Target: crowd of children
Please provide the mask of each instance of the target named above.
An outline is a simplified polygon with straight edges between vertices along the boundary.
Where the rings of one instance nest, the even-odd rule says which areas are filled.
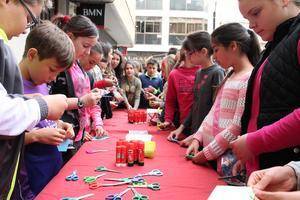
[[[108,134],[105,128],[105,119],[113,117],[112,111],[115,107],[128,109],[149,108],[161,108],[162,112],[158,119],[151,124],[157,124],[159,129],[169,129],[167,140],[178,140],[180,145],[187,148],[185,156],[191,156],[193,163],[202,165],[210,163],[220,175],[234,175],[245,171],[250,178],[249,185],[255,188],[255,193],[262,199],[275,199],[277,193],[271,192],[296,190],[295,186],[283,188],[275,181],[295,181],[294,175],[289,179],[283,177],[291,172],[287,169],[292,168],[297,178],[299,187],[299,163],[293,162],[284,167],[255,172],[254,171],[285,164],[300,160],[299,114],[300,110],[300,79],[299,0],[293,0],[238,0],[241,14],[250,22],[250,30],[237,23],[224,24],[216,29],[211,34],[201,31],[187,35],[179,51],[173,48],[160,62],[151,57],[144,64],[134,60],[129,60],[110,44],[99,41],[99,31],[90,19],[80,15],[71,17],[60,15],[53,17],[52,21],[41,22],[37,19],[44,5],[45,0],[20,0],[18,1],[0,1],[0,93],[1,97],[0,140],[0,199],[33,199],[59,171],[63,164],[69,160],[85,141]],[[24,53],[21,62],[17,64],[7,43],[9,39],[22,33],[29,28],[31,29],[26,41]],[[56,147],[66,139],[72,140],[75,148],[63,154]],[[261,52],[258,40],[254,32],[267,42],[265,49]],[[300,197],[299,193],[286,193],[284,199]],[[267,173],[268,181],[262,186],[261,181],[265,181]],[[230,160],[226,165],[225,169],[223,160]],[[277,180],[274,173],[278,169]]]

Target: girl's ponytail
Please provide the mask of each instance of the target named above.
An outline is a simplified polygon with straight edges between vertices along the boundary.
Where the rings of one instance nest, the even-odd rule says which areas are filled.
[[[249,33],[250,37],[250,47],[248,53],[247,51],[247,55],[249,59],[249,60],[254,67],[257,63],[260,57],[260,53],[261,49],[260,48],[258,39],[255,34],[252,30],[248,29],[247,32]]]

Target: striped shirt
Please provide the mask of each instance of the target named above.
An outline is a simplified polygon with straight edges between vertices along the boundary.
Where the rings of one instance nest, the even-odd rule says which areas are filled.
[[[241,117],[243,113],[244,108],[247,85],[247,83],[251,73],[251,71],[241,76],[236,78],[231,77],[227,79],[227,80],[219,91],[215,101],[211,109],[196,133],[195,132],[194,138],[198,140],[203,142],[203,153],[207,160],[215,160],[225,152],[228,148],[230,142],[234,140],[240,135],[241,127]]]

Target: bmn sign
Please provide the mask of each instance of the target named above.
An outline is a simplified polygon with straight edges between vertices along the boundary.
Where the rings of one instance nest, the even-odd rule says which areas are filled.
[[[77,7],[76,14],[79,15],[83,15],[91,19],[91,21],[95,23],[98,26],[104,26],[105,7],[105,4],[92,4],[80,3],[80,5],[81,6]]]

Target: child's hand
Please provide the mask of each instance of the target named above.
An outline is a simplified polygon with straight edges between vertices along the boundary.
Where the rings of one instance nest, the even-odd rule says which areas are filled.
[[[192,143],[190,144],[186,152],[186,156],[187,156],[191,154],[195,155],[199,152],[198,151],[200,145],[198,140],[197,139],[193,139]]]
[[[62,129],[58,128],[40,128],[42,129],[38,129],[31,132],[34,134],[36,134],[36,142],[42,143],[45,144],[54,145],[58,145],[63,142],[63,141],[66,137],[66,131]]]
[[[101,90],[97,88],[94,88],[90,93],[86,94],[85,95],[81,97],[81,101],[82,101],[85,107],[88,107],[96,105],[98,103],[102,96],[101,95]]]
[[[106,135],[106,131],[104,130],[102,126],[97,126],[95,130],[95,134],[97,134],[94,136],[99,137],[101,137],[105,135]]]
[[[164,130],[171,127],[171,123],[169,122],[162,122],[164,123],[160,123],[158,126],[158,128],[161,128],[159,129]]]
[[[48,114],[47,119],[51,120],[55,120],[59,119],[67,108],[68,107],[67,100],[66,96],[61,94],[57,94],[53,95],[49,95],[43,96],[41,97],[46,101],[48,108]]]
[[[205,158],[203,151],[198,152],[197,154],[193,154],[195,155],[192,159],[193,163],[201,165],[206,164],[208,160]]]
[[[146,88],[145,87],[145,91],[151,93],[153,93],[157,90],[152,86],[151,85],[149,86]]]
[[[84,141],[90,141],[94,138],[87,132],[85,132],[84,139]]]
[[[179,141],[179,145],[183,147],[188,147],[190,144],[191,146],[191,144],[193,140],[193,135],[191,135],[189,136],[183,140],[181,141]]]
[[[179,127],[175,130],[170,132],[170,133],[167,138],[170,142],[173,138],[174,139],[178,140],[178,136],[181,134],[183,129],[181,125],[180,127]]]
[[[127,109],[128,110],[129,110],[133,109],[131,105],[129,104],[126,105]]]
[[[151,101],[153,100],[149,101],[149,103],[150,107],[155,108],[161,107],[160,106],[160,102],[156,101]]]
[[[243,161],[241,162],[245,162],[253,157],[253,154],[250,152],[246,142],[247,136],[248,135],[244,135],[239,137],[236,140],[230,143],[230,147],[235,155],[237,156],[237,159]]]
[[[57,123],[57,127],[62,129],[66,131],[66,139],[72,139],[75,135],[74,130],[72,124],[65,122],[61,121],[63,120],[58,120]]]

